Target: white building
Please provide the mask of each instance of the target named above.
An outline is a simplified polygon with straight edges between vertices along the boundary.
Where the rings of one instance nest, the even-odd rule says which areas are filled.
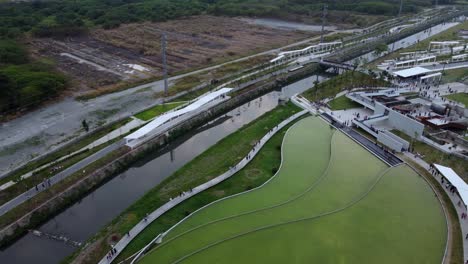
[[[168,112],[159,116],[140,129],[129,135],[124,138],[127,146],[133,148],[157,136],[164,134],[171,128],[179,124],[216,105],[228,99],[229,98],[225,95],[233,89],[231,88],[223,88],[204,95],[186,107],[173,111]]]

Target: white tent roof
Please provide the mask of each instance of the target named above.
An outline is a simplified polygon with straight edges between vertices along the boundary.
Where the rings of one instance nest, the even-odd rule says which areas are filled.
[[[160,126],[166,122],[174,118],[195,110],[211,101],[219,96],[228,92],[232,90],[232,88],[223,88],[213,92],[209,93],[201,97],[193,103],[183,108],[178,110],[165,113],[156,118],[140,129],[129,135],[124,138],[128,140],[141,138],[156,128]]]
[[[432,71],[422,67],[414,67],[412,68],[403,70],[395,72],[394,73],[394,74],[404,78],[420,75]]]
[[[436,164],[433,165],[437,168],[437,169],[452,185],[456,187],[459,194],[465,205],[467,205],[468,203],[468,186],[463,179],[460,178],[456,172],[451,169],[451,168]]]

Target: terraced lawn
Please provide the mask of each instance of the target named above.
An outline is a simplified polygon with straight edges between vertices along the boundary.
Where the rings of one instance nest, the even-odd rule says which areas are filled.
[[[283,162],[278,174],[263,186],[252,191],[219,201],[191,215],[187,220],[176,226],[164,237],[163,242],[144,257],[139,263],[175,263],[179,262],[196,263],[440,263],[444,252],[447,231],[443,212],[437,199],[426,182],[405,165],[390,168],[340,132],[334,132],[325,122],[315,117],[309,117],[299,122],[288,131],[283,141]]]

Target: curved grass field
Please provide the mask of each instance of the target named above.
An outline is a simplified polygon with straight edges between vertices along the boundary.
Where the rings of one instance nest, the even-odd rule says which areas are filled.
[[[163,239],[163,243],[147,254],[139,263],[175,263],[179,262],[196,263],[440,263],[443,256],[447,232],[442,208],[427,183],[406,166],[390,168],[340,132],[333,132],[326,123],[317,118],[310,117],[302,120],[292,127],[285,136],[283,144],[283,163],[276,176],[261,188],[217,202],[197,212],[171,230]]]

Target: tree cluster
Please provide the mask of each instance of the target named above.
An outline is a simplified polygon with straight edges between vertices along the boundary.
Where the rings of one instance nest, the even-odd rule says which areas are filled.
[[[66,86],[66,80],[64,76],[53,71],[50,65],[38,62],[31,62],[24,47],[15,41],[9,40],[0,40],[0,113],[6,113],[23,108],[28,108],[33,106],[47,98],[55,96]]]

